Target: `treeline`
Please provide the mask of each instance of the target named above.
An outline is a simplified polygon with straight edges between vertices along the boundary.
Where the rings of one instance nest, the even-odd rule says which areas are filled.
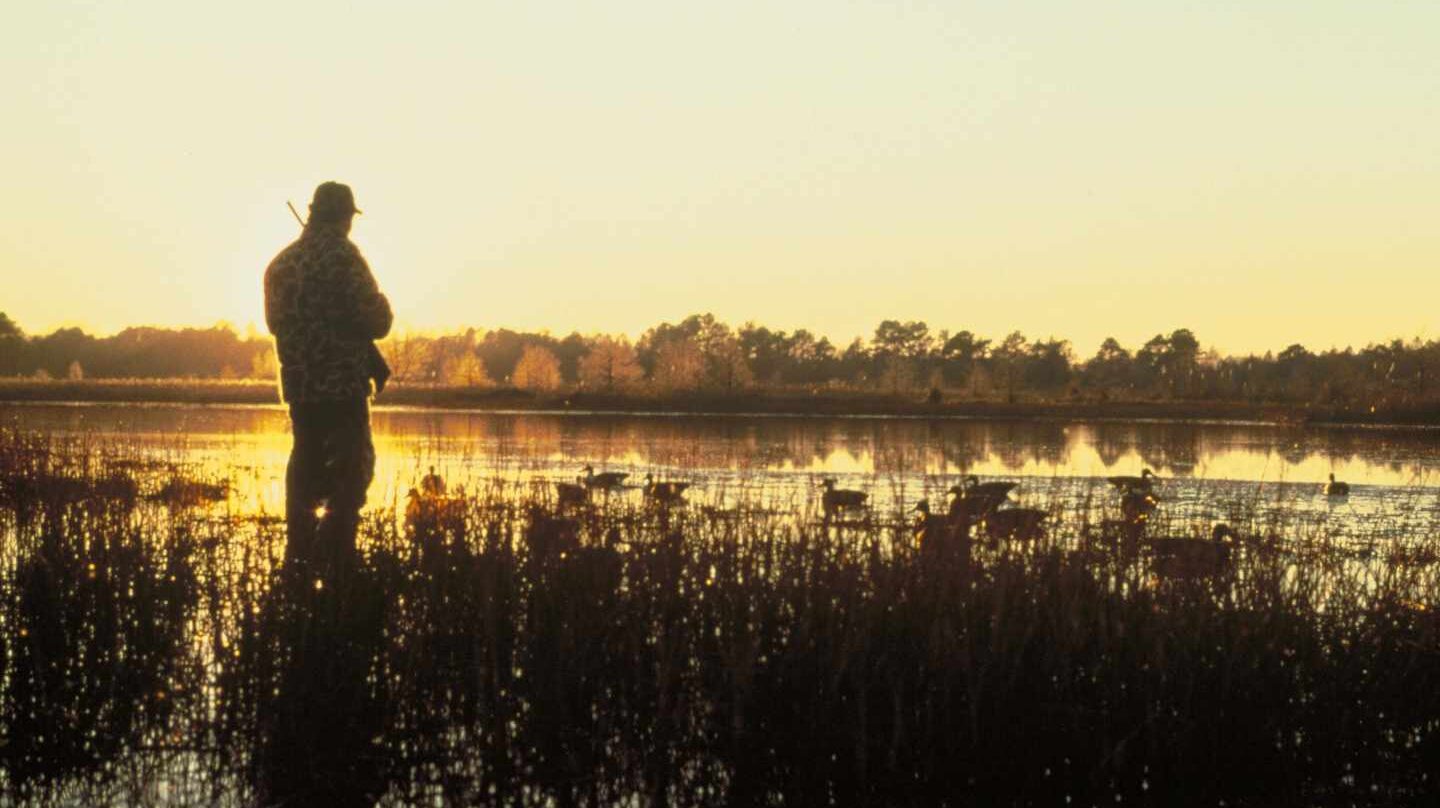
[[[997,340],[965,331],[931,330],[925,322],[885,320],[868,340],[858,338],[843,347],[803,329],[787,332],[750,323],[734,328],[705,313],[650,328],[634,343],[622,336],[471,330],[447,335],[399,334],[380,344],[399,384],[469,387],[511,387],[543,391],[569,389],[620,394],[826,389],[983,400],[1231,400],[1387,407],[1413,405],[1440,398],[1434,380],[1440,368],[1440,341],[1401,340],[1317,353],[1295,344],[1274,355],[1226,357],[1206,349],[1188,328],[1157,335],[1133,350],[1108,338],[1091,357],[1078,357],[1068,340],[1029,338],[1017,331]],[[253,331],[243,336],[225,324],[207,329],[132,328],[102,339],[71,328],[31,337],[0,313],[0,375],[49,378],[274,378],[276,371],[272,339]]]

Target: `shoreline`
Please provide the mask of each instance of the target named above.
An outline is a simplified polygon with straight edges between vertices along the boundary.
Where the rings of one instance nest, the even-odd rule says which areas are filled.
[[[1440,427],[1440,403],[1380,408],[1302,405],[1283,402],[1249,402],[1200,400],[1108,401],[1081,399],[1006,402],[947,395],[937,403],[920,396],[832,390],[754,390],[735,393],[695,392],[664,394],[606,394],[583,391],[534,392],[509,388],[464,388],[393,385],[374,400],[374,407],[511,412],[710,416],[970,418],[989,420],[1029,420],[1204,421],[1301,426]],[[0,404],[161,404],[282,406],[277,387],[269,382],[201,380],[127,380],[39,381],[24,379],[0,379]]]

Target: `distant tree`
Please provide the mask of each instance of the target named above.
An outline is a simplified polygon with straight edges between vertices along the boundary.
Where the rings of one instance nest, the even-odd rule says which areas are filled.
[[[23,332],[18,325],[4,312],[0,312],[0,340],[11,338],[24,338]]]
[[[963,330],[943,340],[940,350],[944,377],[947,382],[963,388],[968,382],[975,393],[975,372],[979,363],[987,354],[991,341],[980,338],[968,330]]]
[[[933,345],[928,326],[922,321],[901,322],[894,320],[884,320],[876,329],[872,342],[872,349],[877,355],[905,357],[912,360],[920,358],[931,352]]]
[[[706,360],[706,380],[712,386],[720,390],[731,391],[750,386],[753,381],[753,376],[747,363],[745,354],[737,339],[732,337],[719,340],[711,344]]]
[[[623,336],[618,338],[602,335],[593,339],[588,353],[580,360],[578,372],[580,384],[586,388],[610,392],[633,384],[642,378],[643,372],[637,360],[634,348]]]
[[[797,329],[786,340],[782,374],[782,381],[793,383],[816,384],[833,379],[839,372],[839,359],[834,345],[827,338],[818,338],[806,329]]]
[[[752,374],[752,378],[763,383],[774,383],[781,380],[791,358],[790,353],[791,343],[783,331],[769,329],[747,321],[738,331],[736,335],[740,349]]]
[[[555,344],[552,349],[559,360],[559,364],[562,381],[567,384],[575,384],[579,382],[579,366],[582,359],[590,350],[590,341],[578,333],[573,332]]]
[[[21,374],[27,362],[26,351],[27,345],[23,333],[17,324],[4,314],[0,312],[0,375],[8,376]]]
[[[251,363],[250,378],[264,380],[273,380],[277,378],[279,373],[278,359],[273,348],[267,346],[265,350],[255,355]]]
[[[891,354],[886,356],[881,367],[880,383],[883,388],[897,395],[914,387],[918,377],[915,361],[903,356]]]
[[[1121,346],[1115,338],[1107,337],[1094,356],[1083,365],[1082,374],[1085,384],[1090,387],[1109,392],[1118,392],[1127,390],[1133,385],[1132,360],[1130,352]]]
[[[1070,382],[1072,374],[1072,361],[1073,355],[1068,341],[1051,339],[1033,342],[1029,347],[1024,370],[1024,383],[1032,389],[1053,394],[1065,388]]]
[[[995,348],[991,352],[990,357],[995,369],[995,375],[1005,390],[1007,401],[1014,401],[1017,386],[1022,377],[1024,363],[1028,353],[1028,340],[1020,331],[1013,331]]]
[[[554,390],[560,386],[562,380],[560,374],[558,358],[550,349],[530,344],[524,348],[516,365],[512,379],[514,386],[523,389],[542,391]]]
[[[441,374],[444,384],[459,387],[480,387],[489,385],[490,381],[484,365],[475,352],[471,351],[465,351],[453,355],[445,360]]]
[[[665,390],[692,390],[698,387],[705,373],[705,359],[696,343],[688,338],[666,340],[656,351],[654,362],[654,369],[651,377],[656,386]]]
[[[872,362],[872,355],[866,348],[861,338],[856,337],[838,357],[837,365],[838,375],[841,380],[855,386],[863,386],[869,382],[873,374],[871,366]]]
[[[401,335],[394,335],[388,339],[377,344],[391,370],[393,379],[404,382],[438,382],[437,374],[431,374],[433,341],[426,337],[407,332]]]
[[[1197,371],[1200,348],[1198,340],[1190,330],[1182,328],[1172,332],[1168,339],[1168,353],[1167,360],[1172,389],[1175,394],[1181,396],[1189,395],[1194,384]]]
[[[1157,334],[1145,343],[1135,354],[1133,366],[1138,381],[1143,387],[1152,392],[1161,392],[1168,389],[1167,375],[1169,371],[1167,358],[1169,354],[1169,341],[1163,334]]]

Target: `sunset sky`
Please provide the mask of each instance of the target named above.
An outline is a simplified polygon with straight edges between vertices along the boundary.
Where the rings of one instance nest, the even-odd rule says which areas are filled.
[[[263,324],[260,273],[297,231],[284,202],[303,208],[318,181],[349,182],[363,211],[353,233],[406,328],[467,326],[633,333],[696,312],[850,339],[886,318],[926,320],[932,328],[1068,338],[1085,357],[1109,334],[1133,348],[1155,333],[1185,326],[1225,353],[1278,350],[1297,340],[1314,349],[1436,333],[1440,246],[1440,2],[1278,2],[800,2],[388,3],[206,3],[137,1],[12,3],[0,25],[0,92],[5,108],[0,166],[0,308],[32,334],[72,324],[105,334],[129,325]]]

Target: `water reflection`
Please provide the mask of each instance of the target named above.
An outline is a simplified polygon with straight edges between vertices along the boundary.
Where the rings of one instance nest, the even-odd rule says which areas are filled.
[[[570,464],[749,471],[946,474],[1094,477],[1151,467],[1163,476],[1213,480],[1323,483],[1330,471],[1357,485],[1408,486],[1429,484],[1439,463],[1440,431],[1294,427],[1200,423],[1087,423],[859,418],[793,418],[484,413],[383,409],[374,412],[377,449],[397,473],[437,459],[463,465],[510,464],[515,470],[544,469]],[[112,406],[0,405],[0,420],[30,428],[121,437],[138,445],[180,445],[190,455],[209,453],[267,472],[283,461],[288,425],[283,409],[161,406]]]

